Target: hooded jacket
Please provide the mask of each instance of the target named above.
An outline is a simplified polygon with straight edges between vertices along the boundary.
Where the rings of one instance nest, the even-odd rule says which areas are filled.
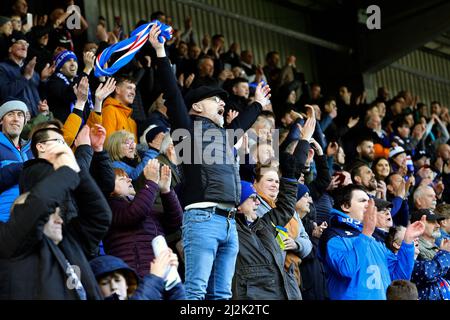
[[[4,133],[0,132],[0,221],[6,222],[9,218],[10,212],[10,208],[15,199],[19,196],[19,177],[23,167],[23,163],[28,160],[34,158],[30,149],[30,143],[24,143],[22,140],[22,146],[20,151],[16,148],[8,137]]]
[[[262,216],[257,218],[252,224],[248,225],[244,214],[237,214],[236,220],[239,242],[239,251],[236,262],[236,270],[234,275],[232,287],[233,295],[233,299],[282,300],[301,300],[301,294],[294,276],[293,272],[287,272],[284,268],[284,257],[276,240],[277,231],[272,224],[283,226],[292,218],[296,201],[296,183],[282,178],[281,180],[279,197],[276,208],[272,209]]]
[[[411,281],[416,284],[419,295],[419,300],[450,300],[450,252],[441,250],[430,260],[421,260],[419,259],[415,261],[414,268]]]
[[[333,300],[386,300],[386,289],[392,281],[398,279],[410,279],[414,264],[414,245],[403,243],[397,255],[393,254],[382,242],[362,234],[362,223],[333,208],[331,214],[330,225],[323,233],[319,243],[319,253],[326,271],[329,296]]]
[[[87,260],[95,252],[99,242],[106,232],[109,226],[111,218],[111,213],[105,200],[95,183],[87,172],[76,173],[66,165],[49,174],[49,175],[32,187],[24,204],[16,205],[8,223],[0,223],[0,299],[37,299],[78,300],[80,296],[74,288],[66,285],[74,280],[66,274],[67,262],[73,266],[77,266],[79,271],[79,278],[86,293],[86,299],[101,299],[101,294],[94,276]],[[55,212],[56,207],[60,207],[64,221],[62,241],[57,245],[43,234],[43,226],[48,220],[49,215]],[[78,201],[79,211],[78,215],[68,220],[65,207],[67,193],[74,192]]]
[[[109,96],[104,102],[104,106],[102,110],[102,122],[103,126],[106,130],[107,140],[111,134],[112,134],[116,131],[123,130],[133,133],[135,137],[135,141],[138,141],[137,132],[137,126],[135,121],[131,117],[132,111],[133,109],[124,105],[116,99]]]

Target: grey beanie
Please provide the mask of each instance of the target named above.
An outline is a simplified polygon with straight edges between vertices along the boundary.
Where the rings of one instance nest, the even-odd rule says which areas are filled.
[[[10,18],[4,16],[0,16],[0,26],[2,26],[7,23],[7,22],[11,20]]]
[[[28,111],[28,109],[25,103],[21,101],[17,100],[11,100],[7,102],[0,106],[0,120],[3,119],[4,115],[8,113],[9,112],[18,110],[23,112],[25,117],[25,122],[26,120],[26,114]]]

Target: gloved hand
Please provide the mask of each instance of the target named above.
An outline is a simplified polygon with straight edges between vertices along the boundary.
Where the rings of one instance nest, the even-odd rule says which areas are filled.
[[[289,153],[285,152],[281,152],[280,155],[280,170],[282,174],[282,177],[292,179],[297,179],[296,176],[296,160],[294,156]]]

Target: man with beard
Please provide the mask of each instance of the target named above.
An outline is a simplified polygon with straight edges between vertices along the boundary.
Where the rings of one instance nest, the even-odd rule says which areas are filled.
[[[356,149],[357,153],[357,156],[354,161],[350,163],[348,167],[349,171],[353,170],[352,169],[361,165],[367,165],[368,167],[372,167],[372,163],[374,159],[375,153],[373,140],[370,138],[363,138],[357,145]]]
[[[360,165],[353,168],[351,172],[351,175],[353,183],[363,187],[370,196],[375,196],[379,190],[377,182],[375,178],[375,174],[374,174],[369,166],[365,165]],[[377,196],[378,198],[386,199],[386,192],[384,192],[384,197]]]
[[[425,230],[419,240],[419,246],[420,252],[418,258],[420,260],[432,260],[435,255],[439,250],[439,247],[435,244],[435,240],[441,236],[440,227],[439,221],[442,219],[431,210],[429,209],[421,209],[414,212],[411,217],[411,222],[417,221],[421,216],[426,215]]]

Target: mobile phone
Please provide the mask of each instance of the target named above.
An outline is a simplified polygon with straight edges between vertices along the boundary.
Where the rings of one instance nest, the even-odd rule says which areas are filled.
[[[341,172],[337,172],[332,176],[337,176],[338,178],[337,177],[337,181],[339,184],[343,184],[345,180],[345,175]]]
[[[30,26],[34,25],[33,24],[33,15],[31,13],[27,13],[26,24]]]
[[[231,64],[227,63],[225,63],[224,66],[224,70],[231,70]]]

